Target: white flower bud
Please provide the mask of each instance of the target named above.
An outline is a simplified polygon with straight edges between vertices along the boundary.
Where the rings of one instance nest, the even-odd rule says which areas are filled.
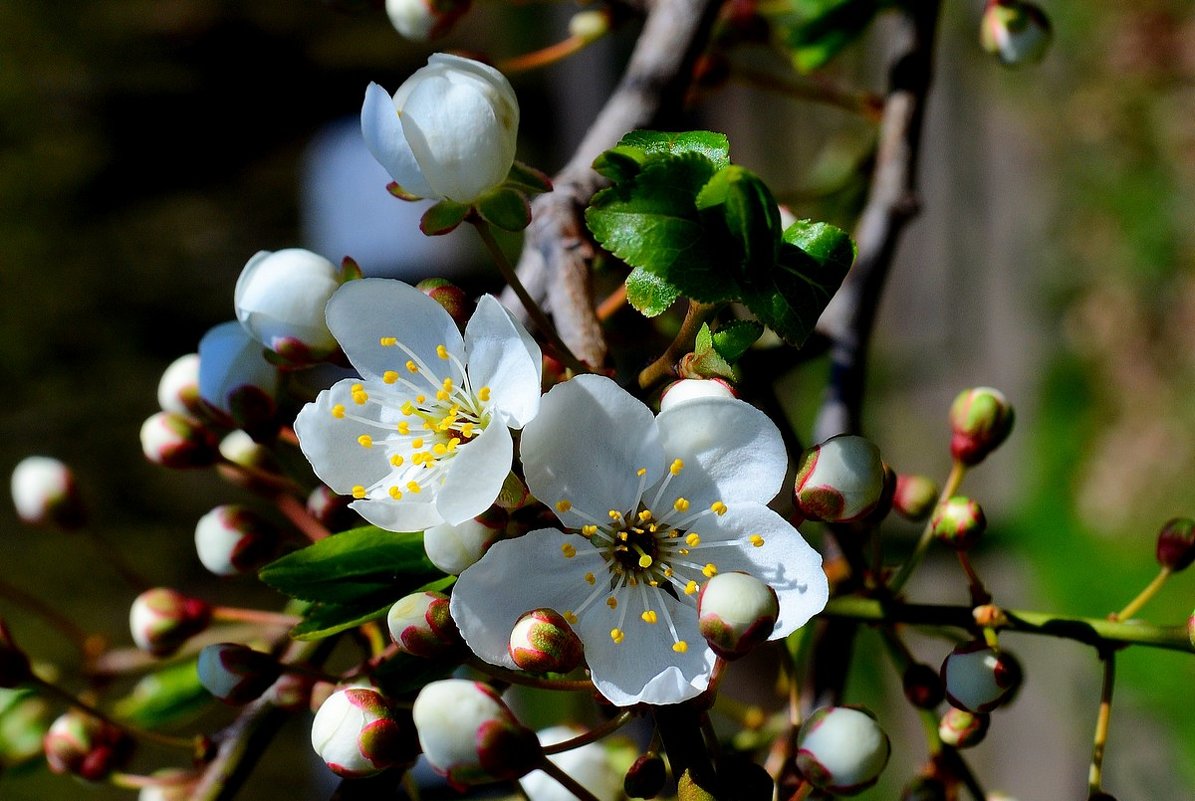
[[[333,772],[344,778],[360,778],[376,774],[404,760],[403,737],[398,723],[394,720],[390,706],[379,692],[366,688],[350,688],[337,691],[327,698],[319,708],[312,723],[311,740],[313,748]]]
[[[430,683],[421,690],[414,703],[413,716],[422,750],[429,764],[455,786],[462,787],[478,783],[519,778],[531,770],[542,757],[542,751],[534,732],[522,726],[494,690],[484,684],[465,680],[450,679]]]
[[[324,312],[327,302],[340,284],[338,267],[322,256],[299,247],[275,251],[259,251],[244,266],[234,289],[234,305],[238,321],[251,338],[291,362],[303,364],[320,360],[339,347],[327,325]]]
[[[195,634],[206,628],[211,618],[211,607],[204,601],[186,596],[172,589],[159,587],[145,591],[135,599],[130,609],[130,629],[134,643],[141,649],[157,656],[169,655]]]
[[[946,698],[951,705],[972,713],[986,713],[1000,706],[1021,683],[1022,672],[1017,661],[1005,652],[998,652],[980,641],[957,646],[944,660],[941,671],[946,690]]]
[[[493,543],[504,537],[507,516],[499,510],[493,510],[458,525],[442,524],[431,527],[424,532],[424,547],[429,560],[439,569],[450,575],[458,575],[479,560]]]
[[[68,529],[78,528],[85,521],[85,510],[72,471],[65,463],[53,458],[41,456],[28,456],[16,465],[11,476],[11,493],[18,516],[26,523],[34,525],[52,525]]]
[[[170,468],[178,469],[210,466],[217,460],[218,445],[215,435],[204,426],[188,417],[171,412],[162,411],[146,419],[140,430],[140,440],[144,454],[150,462]]]
[[[875,783],[888,761],[890,754],[889,738],[869,713],[851,707],[823,707],[810,715],[802,725],[797,740],[797,764],[803,776],[813,785],[836,795],[850,795],[858,793]]]
[[[1005,65],[1012,66],[1039,62],[1048,51],[1052,36],[1052,29],[1049,19],[1041,9],[1035,5],[1017,0],[1000,0],[987,3],[981,24],[981,44],[984,50],[997,56]]]
[[[470,0],[386,0],[386,11],[391,23],[401,36],[413,41],[425,41],[442,36],[448,32],[456,21],[468,11],[471,4]]]
[[[477,61],[437,52],[401,85],[392,98],[377,83],[369,86],[362,110],[362,131],[368,148],[405,193],[416,197],[445,198],[461,203],[470,203],[505,180],[514,161],[519,115],[517,99],[508,81],[498,70]]]
[[[660,399],[660,411],[662,412],[689,400],[706,397],[735,398],[737,394],[728,382],[718,378],[700,379],[686,378],[674,382],[664,389]]]
[[[105,778],[126,761],[131,751],[132,743],[123,731],[112,725],[77,710],[71,710],[58,718],[52,723],[43,740],[43,746],[49,768],[56,773],[75,775],[87,781],[97,782]]]
[[[779,603],[775,591],[761,580],[744,573],[731,572],[716,575],[703,585],[698,598],[699,627],[702,635],[715,653],[725,659],[732,660],[743,656],[770,636],[774,630],[779,614]]]
[[[968,748],[978,744],[983,740],[990,726],[990,715],[982,713],[973,713],[954,707],[949,707],[940,720],[939,727],[939,736],[944,744],[957,748]]]
[[[795,485],[795,498],[798,509],[808,519],[839,523],[852,521],[865,516],[875,509],[883,498],[886,485],[885,470],[878,448],[868,440],[858,436],[839,435],[807,450],[801,458]]]
[[[200,682],[214,697],[229,705],[243,705],[261,696],[281,676],[281,668],[273,657],[237,643],[221,643],[206,646],[198,653],[197,670]]]
[[[157,391],[158,404],[162,410],[190,416],[200,416],[202,412],[199,395],[199,354],[194,353],[181,356],[169,365],[160,379]]]
[[[460,643],[459,634],[449,612],[449,601],[445,594],[430,591],[409,594],[395,603],[388,612],[387,621],[391,639],[403,653],[429,658],[442,654]]]
[[[547,758],[588,790],[600,801],[618,801],[624,797],[622,792],[623,774],[612,762],[606,749],[599,743],[594,742],[560,753],[551,755]],[[575,796],[556,781],[541,771],[534,770],[518,781],[530,801],[575,801]],[[583,733],[581,729],[568,726],[554,726],[539,731],[537,735],[540,743],[545,746],[552,745],[572,739]]]
[[[278,538],[277,530],[265,519],[250,509],[237,505],[223,505],[216,507],[199,519],[195,529],[195,544],[199,561],[211,572],[220,576],[230,576],[252,571],[263,565],[273,554]]]
[[[217,413],[231,418],[239,427],[248,428],[259,425],[273,416],[278,384],[278,374],[276,368],[266,361],[262,353],[263,345],[250,337],[238,322],[230,321],[211,328],[202,338],[199,345],[200,366],[199,373],[199,389],[201,398]]]
[[[583,656],[583,646],[580,639],[562,615],[550,608],[541,608],[526,613],[517,621],[510,635],[509,653],[514,661],[521,669],[536,673],[556,672],[567,673],[579,665]]]

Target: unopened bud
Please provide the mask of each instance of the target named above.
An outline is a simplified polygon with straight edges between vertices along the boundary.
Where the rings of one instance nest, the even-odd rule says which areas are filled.
[[[888,762],[890,751],[890,740],[869,712],[849,707],[824,707],[812,713],[801,726],[797,741],[797,765],[804,778],[816,787],[834,794],[849,795],[857,793],[873,785]]]
[[[908,474],[898,474],[893,501],[893,510],[903,518],[913,521],[921,521],[929,517],[935,506],[939,495],[939,486],[931,479],[922,475]]]
[[[628,770],[624,778],[623,786],[625,794],[631,798],[653,799],[662,792],[667,780],[667,775],[664,761],[660,755],[652,751],[648,751],[637,758]]]
[[[1013,66],[1035,63],[1041,60],[1048,50],[1052,37],[1052,27],[1048,17],[1038,6],[1017,0],[999,0],[987,3],[981,24],[981,45],[985,51],[997,56],[1004,65]]]
[[[312,723],[311,740],[313,748],[335,774],[345,778],[359,778],[374,775],[409,758],[402,733],[389,704],[378,691],[367,688],[349,688],[334,692],[319,708]]]
[[[1160,565],[1174,572],[1183,570],[1190,566],[1195,559],[1195,521],[1188,518],[1175,518],[1166,522],[1158,534],[1156,546],[1156,558]]]
[[[175,651],[192,636],[204,630],[211,620],[211,607],[204,601],[186,596],[170,588],[154,588],[144,592],[135,599],[130,609],[130,627],[133,640],[138,647],[156,656],[165,656]]]
[[[166,368],[158,384],[157,397],[161,410],[194,417],[201,417],[205,412],[199,396],[199,356],[196,352],[179,357]]]
[[[512,631],[508,648],[511,657],[521,669],[535,673],[568,673],[579,665],[583,656],[583,647],[581,641],[564,617],[553,609],[541,608],[524,614],[516,623]]]
[[[800,460],[795,487],[795,502],[800,513],[808,519],[837,523],[847,522],[864,517],[872,512],[884,497],[885,487],[885,468],[876,445],[861,437],[841,434],[805,451]]]
[[[968,466],[978,465],[1008,437],[1014,421],[1014,409],[1000,391],[986,387],[963,390],[951,404],[949,415],[952,432],[951,453],[954,460]]]
[[[902,791],[899,801],[947,801],[951,797],[948,793],[946,786],[940,779],[930,776],[919,776],[911,781]]]
[[[254,571],[269,561],[275,550],[279,536],[277,529],[257,512],[239,505],[222,505],[211,510],[198,521],[195,531],[195,544],[199,560],[208,570],[219,576],[230,576]]]
[[[698,596],[699,630],[713,651],[722,658],[732,660],[743,656],[768,638],[774,630],[779,614],[778,596],[771,587],[753,576],[743,573],[729,572],[717,574],[703,585]]]
[[[350,496],[343,496],[336,493],[325,485],[320,484],[314,489],[307,498],[306,507],[308,512],[322,525],[330,531],[335,532],[345,530],[355,525],[361,518],[349,507],[353,500]]]
[[[459,633],[450,615],[448,597],[442,593],[426,591],[409,594],[393,604],[387,615],[387,622],[391,638],[401,651],[416,656],[431,658],[440,655],[455,647],[461,642]]]
[[[941,670],[942,677],[945,684],[947,701],[954,706],[973,713],[986,713],[1002,705],[1021,683],[1022,673],[1019,663],[1006,652],[995,650],[983,643],[977,641],[957,646],[944,660]]]
[[[974,501],[961,496],[955,496],[938,505],[933,513],[930,523],[934,538],[958,550],[967,550],[978,542],[986,529],[986,519],[980,505]]]
[[[534,732],[521,725],[494,690],[485,684],[464,680],[450,679],[430,683],[421,690],[414,703],[413,716],[422,750],[429,764],[456,787],[494,781],[517,779],[533,768],[542,758],[542,749]]]
[[[112,725],[78,711],[72,710],[60,716],[51,725],[43,740],[43,746],[50,769],[56,773],[75,775],[87,781],[99,781],[124,764],[130,754],[132,745],[131,741],[123,731]]]
[[[200,396],[216,416],[221,416],[251,433],[263,430],[273,422],[279,377],[277,369],[264,358],[261,344],[250,337],[238,322],[232,321],[215,326],[204,335],[199,344],[200,367],[199,374]]]
[[[661,412],[693,399],[709,397],[722,398],[735,398],[739,395],[728,382],[719,378],[685,378],[674,382],[665,388],[660,398],[660,408]]]
[[[942,680],[938,672],[928,665],[921,663],[913,663],[906,669],[902,678],[902,685],[905,696],[913,706],[922,709],[934,709],[944,698],[945,692]]]
[[[551,755],[547,758],[592,794],[599,801],[620,801],[621,796],[622,774],[612,763],[609,752],[602,744],[592,742],[587,744]],[[555,780],[541,771],[531,771],[518,782],[529,801],[575,801],[576,797]],[[562,725],[540,730],[537,735],[542,746],[554,745],[574,738],[584,733],[580,728]]]
[[[218,446],[216,437],[210,430],[188,417],[170,412],[159,412],[148,418],[140,428],[140,439],[144,455],[152,463],[175,469],[206,467],[216,462],[218,457]]]
[[[974,713],[953,707],[949,707],[941,719],[938,728],[940,740],[947,745],[957,748],[964,749],[979,744],[985,737],[990,725],[990,715],[983,713]]]
[[[578,38],[587,43],[595,41],[605,35],[610,30],[610,16],[606,11],[598,10],[586,10],[575,14],[569,19],[568,30],[570,35]]]
[[[479,560],[494,543],[505,537],[508,514],[500,508],[492,508],[478,517],[459,524],[440,524],[426,530],[423,539],[425,551],[430,561],[439,569],[450,575],[458,575]]]
[[[338,345],[328,327],[325,316],[325,306],[340,284],[338,267],[322,256],[301,248],[290,248],[277,251],[260,251],[248,260],[238,278],[234,292],[234,306],[239,323],[250,337],[288,362],[307,365],[322,359],[337,349]]]
[[[13,640],[6,623],[0,619],[0,688],[13,688],[23,683],[33,676],[28,657],[16,644]]]
[[[199,653],[197,667],[200,682],[212,695],[226,704],[237,706],[245,704],[261,696],[281,676],[281,667],[272,656],[235,643],[221,643],[205,646]]]
[[[229,462],[254,471],[269,474],[277,474],[281,472],[278,460],[271,449],[255,441],[247,432],[238,429],[229,433],[220,441],[219,450],[222,457]]]
[[[422,279],[415,287],[441,305],[458,325],[464,326],[472,315],[474,305],[465,291],[459,287],[445,279],[439,278]]]
[[[414,41],[426,41],[446,35],[457,20],[469,10],[471,4],[470,0],[386,0],[386,10],[391,23],[397,32],[405,38]]]
[[[53,458],[41,456],[30,456],[21,460],[14,469],[11,478],[11,493],[18,516],[27,524],[53,526],[69,530],[80,527],[86,520],[85,508],[72,471],[65,463]]]

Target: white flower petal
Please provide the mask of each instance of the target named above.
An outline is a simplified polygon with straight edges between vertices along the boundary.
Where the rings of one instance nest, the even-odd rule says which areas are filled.
[[[432,392],[438,388],[406,370],[404,366],[410,357],[401,347],[381,345],[381,338],[393,337],[410,350],[439,378],[450,377],[459,385],[462,377],[456,363],[438,357],[437,346],[444,345],[448,353],[462,360],[464,353],[463,340],[455,324],[443,307],[416,288],[398,281],[378,278],[367,278],[348,282],[337,291],[327,305],[327,322],[352,365],[366,378],[379,378],[388,370],[398,371],[401,376],[417,383],[424,381]]]
[[[497,497],[510,470],[513,454],[513,441],[509,430],[501,419],[495,419],[475,438],[459,448],[449,465],[444,481],[437,494],[436,506],[443,520],[451,524],[460,524],[475,517],[488,509]]]
[[[353,501],[350,506],[368,522],[388,531],[405,532],[421,531],[443,522],[433,498],[427,502],[416,502],[408,500],[397,502],[382,499],[378,500],[366,499]]]
[[[497,299],[487,294],[479,300],[476,310],[466,326],[464,338],[470,381],[475,391],[489,385],[494,399],[493,405],[506,417],[506,424],[515,429],[521,428],[538,413],[541,393],[542,358],[539,346],[522,325],[516,321]]]
[[[338,494],[351,494],[356,485],[368,488],[387,477],[393,470],[382,447],[365,448],[358,443],[355,432],[360,428],[360,433],[374,433],[350,421],[335,418],[332,413],[333,407],[340,405],[367,419],[377,419],[380,408],[373,405],[360,406],[353,404],[351,387],[358,383],[355,379],[346,379],[321,392],[313,403],[306,404],[296,419],[294,428],[300,442],[300,447],[318,477]]]
[[[760,411],[746,402],[727,398],[697,398],[663,411],[657,418],[664,455],[667,460],[681,458],[686,466],[669,483],[665,500],[668,504],[677,496],[685,497],[693,504],[706,508],[717,500],[730,505],[736,502],[752,501],[766,503],[776,496],[784,482],[788,461],[781,436],[775,425]]]
[[[564,500],[574,508],[605,519],[608,510],[631,511],[639,499],[641,481],[650,487],[663,472],[663,459],[656,422],[648,408],[609,379],[598,375],[582,375],[554,387],[542,398],[539,414],[525,426],[520,447],[527,483],[534,496],[550,506],[556,506],[558,516],[567,527],[579,528],[591,520],[556,505]],[[640,469],[647,471],[641,478],[637,473]]]
[[[413,153],[404,135],[395,100],[378,84],[371,82],[366,92],[361,114],[361,129],[366,146],[374,157],[386,170],[405,192],[421,197],[427,197],[433,194],[416,161]]]

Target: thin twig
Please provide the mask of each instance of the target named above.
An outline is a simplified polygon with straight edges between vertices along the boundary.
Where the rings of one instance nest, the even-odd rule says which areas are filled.
[[[1115,652],[1110,649],[1101,650],[1101,659],[1103,663],[1103,674],[1100,703],[1093,743],[1092,759],[1089,771],[1089,792],[1093,794],[1102,789],[1102,766],[1110,725],[1111,708],[1115,678]]]

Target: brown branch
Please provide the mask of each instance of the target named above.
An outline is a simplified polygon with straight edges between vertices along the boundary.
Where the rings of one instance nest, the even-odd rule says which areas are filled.
[[[594,307],[589,270],[592,251],[583,222],[583,210],[592,194],[603,186],[603,179],[590,168],[597,155],[614,145],[627,131],[661,123],[680,109],[696,59],[705,46],[720,4],[711,0],[655,0],[623,76],[569,162],[553,179],[554,191],[538,197],[532,204],[533,220],[527,231],[517,273],[534,299],[550,311],[562,339],[580,359],[595,367],[605,362],[606,345]],[[509,290],[503,295],[508,306],[514,307],[514,296]]]

